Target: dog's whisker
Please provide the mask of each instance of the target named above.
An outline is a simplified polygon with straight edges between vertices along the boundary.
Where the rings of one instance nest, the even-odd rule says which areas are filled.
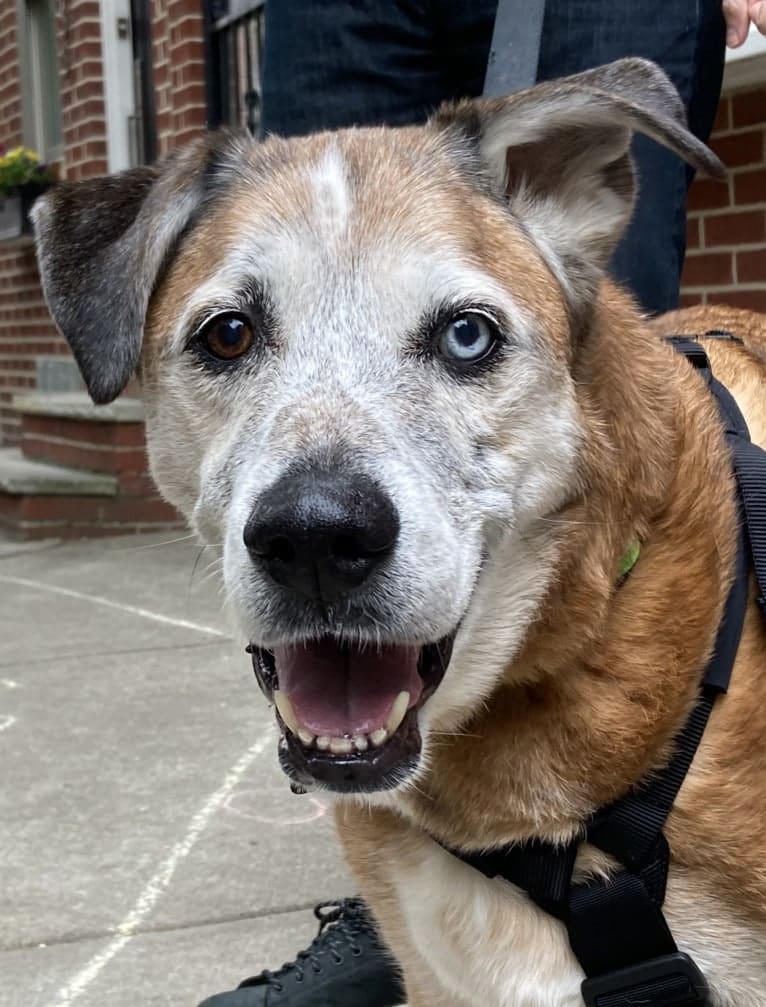
[[[197,534],[193,532],[186,535],[159,542],[151,543],[145,543],[140,545],[122,546],[116,547],[115,551],[122,552],[129,552],[160,548],[197,538]]]

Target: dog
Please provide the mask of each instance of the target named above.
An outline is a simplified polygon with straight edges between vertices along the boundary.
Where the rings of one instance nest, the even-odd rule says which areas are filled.
[[[287,140],[223,131],[204,136],[157,165],[56,187],[34,206],[36,238],[44,293],[96,403],[110,402],[138,369],[145,401],[150,462],[155,481],[205,543],[221,547],[226,590],[281,728],[279,759],[296,788],[320,788],[337,796],[337,825],[349,864],[403,970],[411,1007],[575,1007],[584,975],[561,923],[508,881],[486,877],[452,853],[574,838],[592,813],[638,786],[666,764],[697,695],[734,573],[738,518],[732,468],[714,398],[689,363],[661,337],[726,329],[744,342],[703,339],[714,373],[737,400],[756,443],[766,444],[766,318],[730,308],[701,308],[649,322],[604,270],[630,215],[636,186],[629,149],[633,132],[648,134],[705,173],[720,177],[723,166],[686,128],[683,106],[668,79],[652,63],[629,59],[500,99],[466,101],[440,108],[424,127],[354,129]],[[678,944],[701,967],[718,1007],[766,1007],[766,633],[751,602],[727,697],[719,700],[665,828],[672,857],[663,912]],[[614,859],[583,842],[574,871],[578,879],[611,875]]]

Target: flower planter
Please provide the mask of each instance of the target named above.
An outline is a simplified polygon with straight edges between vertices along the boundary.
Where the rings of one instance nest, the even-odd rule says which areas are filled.
[[[27,183],[16,187],[11,194],[0,194],[0,241],[4,242],[23,243],[31,242],[33,233],[32,223],[29,215],[36,198],[46,190],[49,186],[39,183]]]

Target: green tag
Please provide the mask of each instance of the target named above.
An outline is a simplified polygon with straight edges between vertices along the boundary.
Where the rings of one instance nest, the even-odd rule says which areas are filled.
[[[640,552],[640,542],[637,540],[630,545],[625,553],[622,557],[619,566],[618,575],[621,580],[630,573],[638,560]]]

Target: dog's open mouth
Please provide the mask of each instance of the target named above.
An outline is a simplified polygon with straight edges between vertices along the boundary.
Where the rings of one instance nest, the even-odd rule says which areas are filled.
[[[440,684],[450,659],[454,634],[437,643],[420,646],[392,644],[380,646],[356,647],[330,638],[267,650],[251,647],[254,672],[265,695],[274,703],[283,735],[280,745],[280,759],[285,772],[298,783],[308,786],[319,783],[336,792],[359,792],[389,789],[405,779],[416,767],[422,749],[417,713]]]

